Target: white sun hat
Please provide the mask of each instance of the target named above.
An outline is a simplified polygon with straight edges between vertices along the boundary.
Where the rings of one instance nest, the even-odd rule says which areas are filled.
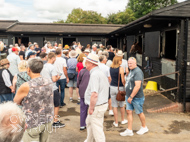
[[[116,56],[123,56],[125,54],[121,51],[123,50],[118,50],[118,53],[117,51]]]
[[[94,64],[99,65],[99,58],[96,54],[88,53],[90,54],[86,57],[84,57],[86,61],[88,61]]]

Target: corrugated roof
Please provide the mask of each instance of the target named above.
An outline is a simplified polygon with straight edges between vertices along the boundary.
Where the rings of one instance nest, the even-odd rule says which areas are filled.
[[[17,22],[17,20],[0,20],[0,30],[6,30],[11,26]]]
[[[64,24],[46,23],[24,23],[20,22],[18,23],[7,30],[7,32],[15,32],[32,33],[37,33],[35,32],[44,33],[68,33],[72,34],[73,33],[94,34],[107,34],[115,30],[124,26],[124,25],[105,24]]]

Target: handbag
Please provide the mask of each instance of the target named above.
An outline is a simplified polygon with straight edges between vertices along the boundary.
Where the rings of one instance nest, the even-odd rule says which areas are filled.
[[[75,73],[68,73],[68,76],[69,80],[73,80],[75,77]]]
[[[119,67],[118,80],[118,92],[116,96],[116,100],[119,101],[125,101],[125,99],[126,91],[121,91],[119,90],[120,78],[120,69]]]

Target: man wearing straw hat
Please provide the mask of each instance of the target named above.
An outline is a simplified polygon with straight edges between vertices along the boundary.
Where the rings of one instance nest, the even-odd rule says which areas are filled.
[[[86,64],[85,62],[86,68],[89,72],[90,70],[90,77],[89,81],[85,94],[85,104],[89,105],[89,109],[88,114],[86,121],[87,127],[87,140],[86,138],[85,142],[92,142],[94,138],[96,142],[105,142],[105,135],[103,129],[104,114],[106,111],[108,107],[108,99],[109,87],[109,83],[107,78],[104,73],[100,70],[98,66],[99,62],[99,57],[96,55],[91,53],[85,58],[86,60]]]

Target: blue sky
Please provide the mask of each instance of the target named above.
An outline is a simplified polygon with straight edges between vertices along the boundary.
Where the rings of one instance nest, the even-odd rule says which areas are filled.
[[[18,20],[22,22],[51,22],[55,21],[59,19],[66,19],[68,14],[72,11],[73,8],[79,8],[79,7],[85,10],[92,10],[96,11],[104,16],[107,16],[108,14],[117,12],[120,10],[124,10],[126,5],[127,5],[128,0],[0,0],[1,7],[0,20]],[[186,0],[184,0],[178,0],[178,2],[182,2]]]

